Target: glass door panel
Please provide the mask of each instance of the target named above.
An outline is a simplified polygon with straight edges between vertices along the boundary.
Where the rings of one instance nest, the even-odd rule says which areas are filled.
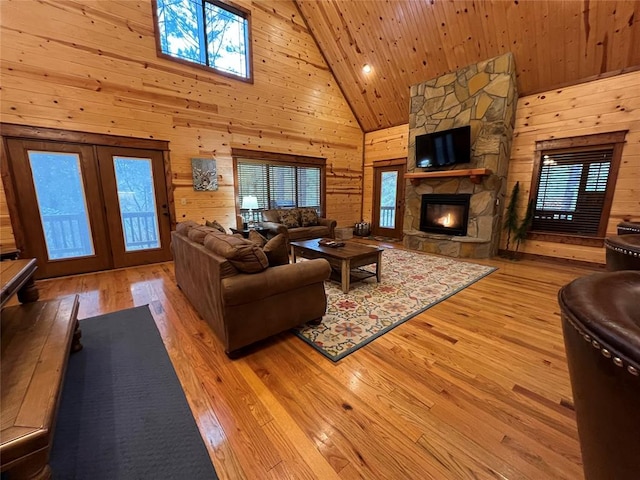
[[[21,228],[16,229],[16,239],[22,251],[20,256],[36,258],[38,266],[35,278],[45,278],[103,270],[112,267],[109,242],[105,228],[105,216],[95,153],[91,146],[66,142],[53,142],[12,138],[7,140],[7,157],[16,193],[15,214]]]
[[[65,153],[28,150],[28,158],[31,169],[41,223],[43,228],[48,259],[54,260],[84,257],[94,255],[94,250],[80,163],[80,156],[76,153]]]
[[[381,173],[381,191],[380,195],[379,226],[383,228],[395,229],[395,218],[397,198],[398,171],[386,171]]]
[[[403,225],[404,183],[404,177],[406,159],[401,159],[397,160],[391,160],[387,165],[374,167],[374,179],[372,219],[372,233],[375,235],[396,238],[402,238]]]
[[[167,190],[163,158],[162,152],[144,149],[99,146],[97,150],[107,217],[108,229],[114,264],[116,268],[170,260],[170,220],[168,210]]]
[[[130,157],[114,156],[113,159],[125,251],[129,252],[139,250],[159,248],[161,245],[157,218],[154,186],[151,159]]]

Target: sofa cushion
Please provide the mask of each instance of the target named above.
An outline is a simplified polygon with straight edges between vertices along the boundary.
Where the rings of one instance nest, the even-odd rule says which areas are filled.
[[[214,228],[218,230],[222,233],[227,233],[225,229],[218,221],[214,220],[212,221],[207,221],[205,222],[205,226]]]
[[[325,226],[315,226],[311,227],[303,227],[291,229],[288,230],[289,240],[291,241],[330,237],[330,231],[329,227]]]
[[[301,226],[300,223],[299,213],[298,209],[286,209],[280,210],[279,219],[280,223],[284,224],[288,228],[296,228]]]
[[[313,208],[301,208],[299,209],[301,224],[302,227],[314,226],[318,225],[318,216],[317,211]]]
[[[250,230],[248,235],[248,239],[252,242],[258,246],[262,248],[263,247],[267,244],[268,240],[267,238],[266,238],[256,230]]]
[[[282,234],[278,234],[267,242],[264,246],[263,250],[269,262],[269,266],[285,265],[289,263],[289,254],[286,237]]]
[[[246,273],[255,273],[260,272],[267,268],[269,264],[267,257],[260,247],[245,239],[229,235],[225,235],[218,233],[211,233],[205,237],[204,246],[213,252],[227,259],[236,268],[240,271]]]
[[[186,220],[188,221],[179,222],[176,227],[176,232],[184,236],[188,236],[188,232],[189,232],[191,228],[198,226],[199,224],[192,220]]]
[[[220,234],[220,231],[215,228],[202,225],[196,225],[189,230],[187,235],[189,239],[195,242],[200,244],[204,244],[205,237],[211,233],[215,233]]]

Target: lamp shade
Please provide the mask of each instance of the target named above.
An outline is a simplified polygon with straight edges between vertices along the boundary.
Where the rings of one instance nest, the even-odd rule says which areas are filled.
[[[244,209],[257,209],[259,208],[257,196],[244,196],[242,200],[242,203],[241,208]]]

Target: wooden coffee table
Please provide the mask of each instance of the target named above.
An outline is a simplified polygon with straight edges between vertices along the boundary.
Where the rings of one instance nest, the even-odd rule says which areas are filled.
[[[290,243],[292,260],[295,264],[297,256],[307,259],[324,258],[329,262],[332,268],[332,279],[339,282],[344,293],[348,293],[351,282],[362,280],[369,277],[376,276],[376,280],[380,283],[381,275],[381,261],[383,249],[373,246],[369,246],[347,241],[343,247],[334,248],[318,245],[319,239],[315,239]],[[377,265],[374,273],[357,268],[371,264]]]

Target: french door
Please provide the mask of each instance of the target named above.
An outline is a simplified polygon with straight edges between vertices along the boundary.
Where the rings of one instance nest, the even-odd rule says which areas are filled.
[[[6,143],[10,170],[15,192],[15,205],[23,230],[21,245],[23,257],[34,257],[38,259],[38,279],[163,261],[171,259],[169,247],[170,221],[168,212],[162,151],[103,146],[66,142],[56,142],[9,138]]]
[[[371,230],[373,235],[384,236],[394,238],[401,238],[403,233],[404,195],[404,186],[405,160],[401,160],[384,166],[374,166],[374,186],[372,222],[372,226]]]

